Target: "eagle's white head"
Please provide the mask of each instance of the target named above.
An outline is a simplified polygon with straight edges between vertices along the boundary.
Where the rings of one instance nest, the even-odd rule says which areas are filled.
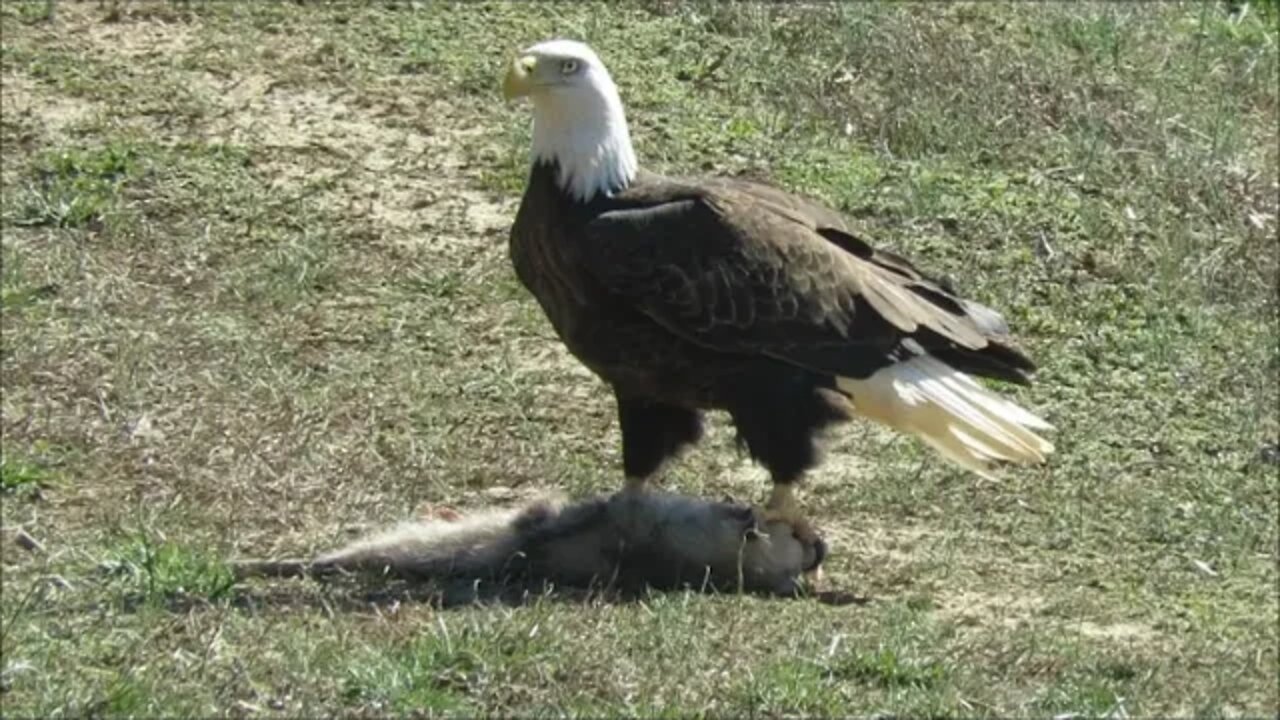
[[[508,100],[527,96],[532,101],[534,118],[532,153],[534,162],[555,160],[559,168],[557,181],[560,187],[578,200],[586,201],[600,193],[608,194],[626,187],[635,177],[638,165],[631,141],[623,107],[616,85],[596,53],[584,43],[568,40],[551,40],[531,46],[514,60],[505,77],[503,91]]]

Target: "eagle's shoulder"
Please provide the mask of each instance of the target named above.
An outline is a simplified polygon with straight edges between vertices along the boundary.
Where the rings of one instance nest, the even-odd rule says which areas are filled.
[[[739,207],[749,205],[759,211],[763,211],[789,219],[804,226],[828,242],[868,263],[877,270],[919,283],[934,285],[948,295],[955,295],[956,291],[949,279],[930,275],[916,266],[911,260],[874,242],[865,229],[848,216],[828,206],[818,199],[801,193],[785,190],[762,180],[742,178],[717,177],[700,180],[701,185],[711,196],[720,195],[736,199]]]

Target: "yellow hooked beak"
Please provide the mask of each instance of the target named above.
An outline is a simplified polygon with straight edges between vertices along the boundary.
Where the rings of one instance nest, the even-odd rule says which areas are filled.
[[[509,68],[503,82],[503,93],[506,100],[510,101],[520,97],[527,96],[533,88],[532,78],[537,65],[537,59],[532,56],[524,56],[515,59]]]

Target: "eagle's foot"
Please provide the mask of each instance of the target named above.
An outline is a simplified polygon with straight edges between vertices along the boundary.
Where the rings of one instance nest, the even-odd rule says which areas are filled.
[[[777,483],[773,487],[771,494],[764,508],[765,522],[774,521],[784,522],[792,526],[798,539],[804,542],[811,542],[818,539],[818,535],[802,512],[795,496],[794,486],[790,484]]]
[[[654,515],[650,510],[651,504],[646,497],[650,491],[647,480],[643,478],[627,478],[622,489],[608,499],[608,511],[612,522],[622,533],[623,537],[633,540],[643,539],[652,534],[654,525]]]
[[[767,526],[773,523],[783,523],[790,527],[795,538],[806,547],[820,547],[825,549],[825,543],[810,521],[803,514],[795,497],[793,484],[776,483],[762,513],[762,524]],[[805,572],[805,578],[810,587],[815,589],[821,580],[822,574],[821,562],[811,569]]]
[[[766,507],[761,514],[761,524],[767,526],[776,523],[782,523],[790,527],[796,539],[807,546],[814,545],[821,542],[821,537],[808,519],[802,516],[794,509],[778,509]]]

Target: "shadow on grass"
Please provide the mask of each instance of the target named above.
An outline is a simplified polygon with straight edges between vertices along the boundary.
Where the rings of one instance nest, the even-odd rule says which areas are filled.
[[[623,587],[604,584],[593,587],[573,587],[542,581],[497,581],[466,578],[453,580],[401,580],[352,574],[322,578],[314,577],[259,586],[239,585],[218,598],[180,591],[168,593],[161,597],[142,592],[129,592],[119,597],[119,608],[126,612],[135,612],[144,607],[161,607],[176,614],[184,614],[217,604],[224,604],[248,612],[297,609],[320,610],[330,614],[377,614],[406,605],[422,605],[441,610],[467,609],[482,606],[526,607],[546,603],[581,605],[629,605],[642,602],[659,594],[682,592],[706,594],[743,595],[780,602],[814,602],[830,606],[869,605],[875,598],[835,589],[817,591],[790,598],[754,592],[731,593],[693,587],[682,590],[662,590],[646,587]]]

